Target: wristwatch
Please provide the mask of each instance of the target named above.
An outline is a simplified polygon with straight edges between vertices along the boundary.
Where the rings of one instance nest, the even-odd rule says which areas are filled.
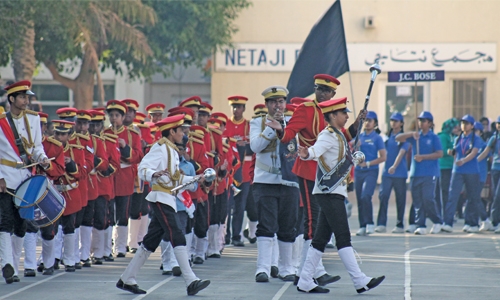
[[[367,168],[369,168],[371,164],[370,161],[367,161],[366,164]]]

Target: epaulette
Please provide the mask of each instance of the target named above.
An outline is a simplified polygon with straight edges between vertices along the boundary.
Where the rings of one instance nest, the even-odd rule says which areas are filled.
[[[262,117],[264,115],[256,115],[252,116],[252,119],[254,119]]]
[[[188,139],[192,141],[203,145],[204,143],[203,141],[198,139],[194,137],[192,137]]]
[[[213,158],[216,156],[214,154],[210,152],[206,152],[207,155]]]
[[[226,153],[230,150],[226,147],[223,147],[223,152]]]
[[[38,113],[34,111],[26,109],[25,112],[25,113],[33,115],[38,116]]]
[[[222,135],[222,131],[219,130],[214,128],[210,128],[209,131],[214,132],[220,135]]]
[[[204,134],[199,134],[195,132],[189,132],[188,134],[189,136],[193,136],[201,139],[204,139]]]
[[[111,142],[115,144],[116,143],[116,139],[112,139],[112,138],[108,136],[104,136],[103,139]]]
[[[308,107],[309,106],[316,106],[315,102],[313,101],[309,101],[311,102],[306,102],[302,103],[303,105]]]
[[[130,132],[136,133],[137,135],[141,135],[140,134],[136,129],[128,128]]]
[[[163,137],[156,142],[160,145],[166,144],[167,142],[167,138]]]
[[[142,128],[150,128],[149,125],[145,124],[136,124],[137,127]]]
[[[327,129],[330,133],[334,133],[335,132],[333,128],[330,126],[328,126]]]
[[[73,144],[69,144],[70,147],[80,149],[85,149],[85,147],[80,145]]]
[[[0,115],[0,119],[2,119],[6,117],[6,114],[5,113],[1,113]]]
[[[116,140],[119,136],[114,134],[108,133],[104,133],[102,134],[106,137],[110,137],[108,138],[114,139]]]
[[[235,138],[231,137],[229,137],[229,139],[231,142],[235,142],[236,144],[237,140]]]
[[[62,146],[62,143],[54,138],[52,137],[48,137],[45,139],[49,142],[58,146]]]
[[[104,137],[98,136],[100,135],[92,134],[92,136],[101,140],[104,140]]]
[[[75,133],[75,137],[76,136],[83,139],[88,140],[86,141],[90,140],[90,136],[86,136],[79,133]]]

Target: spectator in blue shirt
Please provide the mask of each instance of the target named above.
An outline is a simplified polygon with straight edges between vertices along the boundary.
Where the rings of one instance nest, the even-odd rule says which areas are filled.
[[[413,233],[422,235],[427,234],[425,222],[427,216],[434,224],[431,229],[431,233],[440,233],[442,226],[442,220],[441,215],[438,211],[435,199],[435,186],[437,177],[439,177],[439,169],[437,161],[443,155],[440,141],[437,135],[430,130],[433,124],[433,117],[430,112],[424,111],[418,116],[418,127],[422,129],[418,132],[401,133],[396,137],[396,141],[401,142],[408,141],[412,146],[412,161],[410,169],[410,175],[411,179],[410,184],[411,191],[415,213],[415,220],[417,228]]]
[[[360,134],[359,140],[360,146],[360,151],[364,153],[365,157],[364,162],[356,166],[354,174],[354,181],[357,201],[358,203],[358,215],[360,226],[357,235],[365,236],[363,235],[374,233],[373,211],[372,200],[376,185],[379,172],[379,164],[386,160],[386,152],[383,140],[379,135],[377,114],[373,111],[369,111],[366,116],[366,120],[364,126],[364,132]]]
[[[466,206],[467,214],[465,221],[465,231],[471,233],[479,231],[477,206],[480,199],[480,180],[479,169],[477,159],[478,152],[481,147],[482,139],[474,133],[474,118],[470,115],[465,115],[461,120],[462,133],[455,139],[454,148],[449,151],[455,158],[452,174],[449,197],[448,202],[445,207],[444,214],[444,225],[442,230],[446,232],[452,232],[453,222],[458,200],[464,186],[465,187],[467,202]]]
[[[487,159],[480,159],[482,154],[485,150],[487,148],[487,144],[484,140],[484,127],[482,123],[476,121],[474,124],[474,130],[477,136],[481,137],[481,147],[478,153],[478,164],[480,176],[480,191],[483,191],[487,178],[488,170]],[[491,229],[492,225],[490,220],[487,215],[486,206],[487,202],[482,200],[482,194],[479,203],[478,201],[477,209],[481,221],[481,225],[478,231],[486,231]],[[467,211],[465,213],[467,216]]]
[[[397,222],[396,227],[391,231],[394,233],[404,233],[404,215],[406,200],[406,192],[407,188],[406,181],[408,174],[406,154],[409,148],[409,142],[396,142],[396,136],[403,132],[404,122],[404,117],[398,112],[394,112],[390,118],[390,124],[391,128],[388,134],[388,139],[385,143],[387,158],[383,172],[379,195],[380,204],[375,232],[381,233],[386,232],[388,205],[389,200],[392,189],[395,191],[397,212]]]

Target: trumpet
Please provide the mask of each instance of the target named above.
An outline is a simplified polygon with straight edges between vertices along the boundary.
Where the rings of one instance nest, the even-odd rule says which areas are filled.
[[[283,128],[285,128],[287,124],[286,123],[285,114],[284,110],[282,111],[279,109],[277,109],[277,110],[274,116],[273,116],[275,120],[276,120],[281,124]]]
[[[198,175],[188,182],[178,186],[172,189],[171,192],[176,192],[187,187],[188,186],[199,181],[200,180],[202,176]],[[207,168],[204,172],[205,181],[210,182],[211,182],[216,178],[216,174],[215,170],[211,168]]]
[[[233,184],[232,183],[231,187],[234,193],[234,196],[238,195],[241,191],[242,190],[238,188]]]

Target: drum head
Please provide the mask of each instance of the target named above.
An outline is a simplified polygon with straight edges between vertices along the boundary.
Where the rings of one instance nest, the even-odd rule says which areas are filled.
[[[33,206],[42,196],[45,193],[47,185],[47,181],[46,177],[40,175],[36,175],[29,178],[22,182],[20,186],[17,189],[15,193],[19,198],[14,198],[15,205],[22,208],[27,207]],[[24,201],[20,200],[20,198],[24,199]]]

